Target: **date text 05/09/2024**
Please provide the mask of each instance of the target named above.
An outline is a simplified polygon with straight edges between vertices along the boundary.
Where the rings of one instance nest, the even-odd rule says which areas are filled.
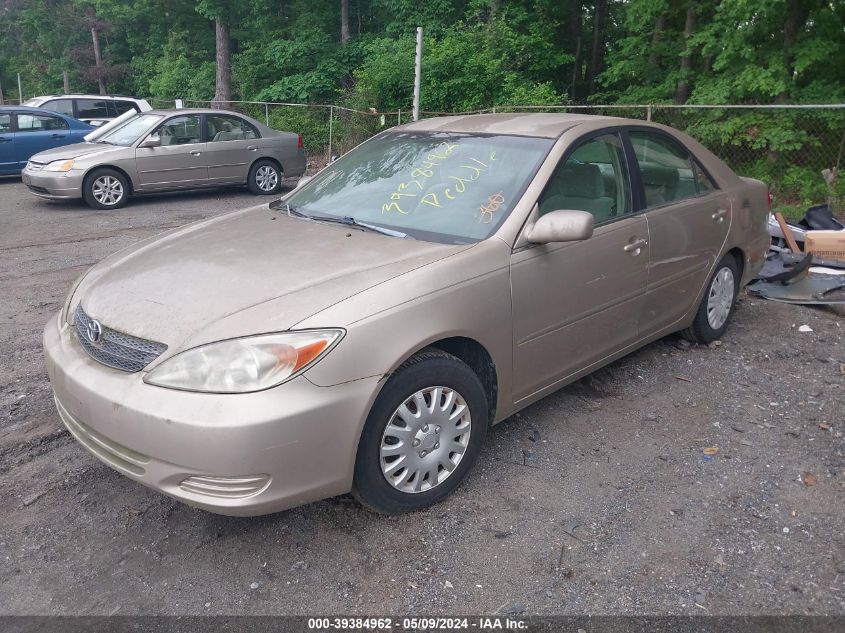
[[[370,632],[397,630],[403,631],[468,630],[491,631],[496,630],[509,631],[520,631],[528,628],[528,621],[506,617],[483,617],[405,617],[401,618],[379,617],[343,617],[309,618],[307,624],[309,631],[322,632],[343,630],[348,631],[372,631]]]

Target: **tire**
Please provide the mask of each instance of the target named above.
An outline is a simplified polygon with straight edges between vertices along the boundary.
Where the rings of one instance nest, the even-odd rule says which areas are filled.
[[[390,377],[376,401],[365,424],[357,452],[352,493],[362,504],[379,513],[396,514],[423,509],[442,500],[458,487],[477,458],[486,437],[489,424],[487,397],[478,376],[461,360],[442,351],[430,349],[419,353],[407,361]],[[443,430],[449,426],[454,434],[446,437]],[[419,397],[424,401],[421,407],[415,407]],[[404,407],[406,422],[400,413],[400,407]]]
[[[93,171],[85,178],[82,188],[83,199],[90,207],[100,210],[118,209],[126,205],[130,196],[130,188],[128,180],[121,172],[107,168],[100,168]]]
[[[255,162],[250,169],[248,176],[248,186],[251,192],[255,195],[272,195],[278,193],[282,187],[282,181],[283,175],[281,170],[275,162],[267,159],[262,159]]]
[[[692,325],[681,333],[688,341],[704,344],[709,343],[720,338],[727,328],[734,311],[734,307],[739,289],[740,276],[738,266],[734,257],[728,253],[718,264],[708,282],[707,289],[702,299]]]

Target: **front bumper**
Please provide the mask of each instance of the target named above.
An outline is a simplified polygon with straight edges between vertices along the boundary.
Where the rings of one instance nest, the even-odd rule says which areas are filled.
[[[188,504],[219,514],[246,516],[266,514],[350,491],[358,440],[368,412],[379,388],[379,377],[349,382],[331,387],[318,387],[302,376],[273,389],[249,394],[225,395],[184,392],[147,385],[142,379],[144,372],[127,373],[100,365],[81,349],[71,329],[52,318],[44,330],[44,346],[48,372],[62,420],[73,435],[100,460],[129,477]]]
[[[21,173],[22,182],[27,186],[30,192],[37,196],[49,199],[78,199],[82,197],[82,185],[84,178],[83,170],[71,170],[67,172],[47,172],[43,170],[33,170],[27,165]]]

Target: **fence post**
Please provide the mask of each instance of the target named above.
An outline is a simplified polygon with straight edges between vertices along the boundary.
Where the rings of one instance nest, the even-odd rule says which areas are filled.
[[[402,108],[398,109],[398,118],[397,116],[398,125],[401,125],[401,109]]]
[[[265,102],[265,123],[269,128],[269,104]]]
[[[329,134],[328,151],[328,159],[330,163],[332,156],[333,118],[333,106],[330,106]]]
[[[23,104],[23,95],[21,86],[21,82],[20,73],[17,73],[17,79],[19,98],[19,104]]]
[[[646,115],[647,113],[647,121],[651,121],[652,119],[652,109],[651,105],[648,105]]]

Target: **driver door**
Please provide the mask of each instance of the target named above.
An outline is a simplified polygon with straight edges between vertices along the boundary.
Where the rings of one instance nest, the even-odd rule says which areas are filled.
[[[605,132],[583,140],[563,157],[538,201],[537,216],[556,210],[583,210],[594,215],[595,227],[593,236],[583,241],[525,246],[514,251],[511,261],[514,367],[514,399],[516,403],[557,386],[575,373],[598,364],[604,359],[636,341],[648,278],[648,224],[642,215],[633,215],[631,190],[624,148],[619,134]]]
[[[137,147],[136,152],[136,166],[139,176],[139,190],[188,188],[208,185],[208,172],[205,149],[207,144],[203,142],[199,115],[181,115],[169,119],[157,128],[150,136],[158,135],[161,145],[156,147]]]

